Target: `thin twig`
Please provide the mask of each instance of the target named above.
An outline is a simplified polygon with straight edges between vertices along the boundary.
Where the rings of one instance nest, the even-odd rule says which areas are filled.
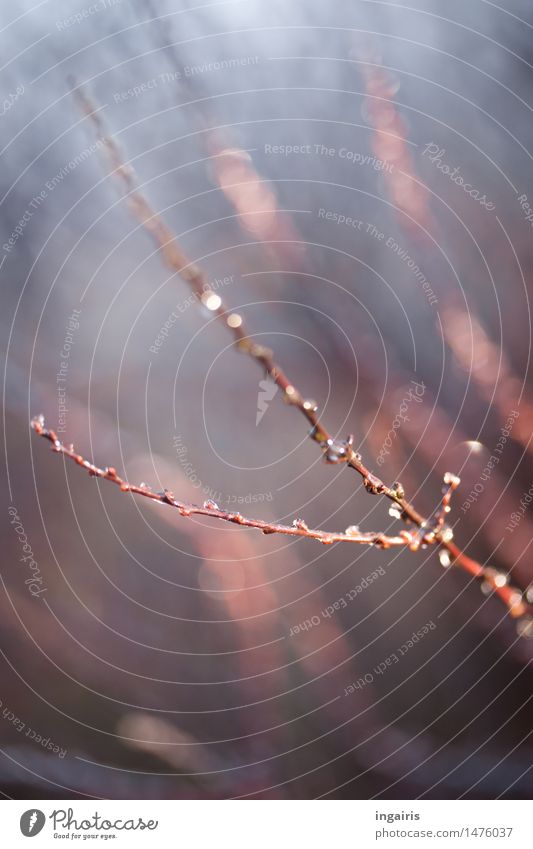
[[[379,532],[361,532],[354,526],[347,528],[345,532],[330,532],[309,528],[303,520],[295,519],[292,526],[267,522],[263,520],[246,518],[237,512],[223,511],[213,500],[206,500],[202,506],[184,503],[176,499],[173,493],[168,488],[160,492],[153,491],[147,484],[134,485],[121,478],[114,467],[100,468],[87,460],[75,451],[72,445],[66,446],[58,438],[54,430],[46,428],[43,416],[32,419],[31,426],[36,433],[51,442],[53,451],[62,454],[86,470],[90,476],[105,479],[119,486],[122,492],[130,492],[176,508],[182,517],[197,515],[207,516],[243,526],[260,530],[265,534],[280,534],[310,538],[327,545],[337,542],[347,542],[370,545],[385,549],[401,546],[409,546],[413,534],[403,529],[398,536],[388,536]]]
[[[403,530],[398,536],[390,537],[380,533],[363,533],[353,526],[342,534],[309,529],[303,520],[295,520],[293,526],[273,524],[220,510],[213,502],[205,502],[203,507],[180,503],[168,489],[158,493],[145,486],[132,485],[120,478],[113,467],[100,469],[60,442],[54,431],[46,429],[42,416],[32,420],[33,430],[51,442],[53,450],[66,456],[95,476],[108,480],[120,486],[121,491],[128,491],[177,508],[182,516],[205,515],[244,526],[258,529],[267,534],[275,533],[312,538],[326,544],[343,541],[383,547],[407,546],[414,551],[432,544],[439,548],[441,563],[459,567],[482,582],[483,588],[498,595],[508,608],[511,615],[522,620],[521,633],[531,636],[533,632],[532,606],[527,595],[508,583],[508,576],[490,566],[485,567],[461,551],[453,541],[453,532],[445,520],[453,492],[461,481],[451,473],[445,476],[442,502],[432,516],[424,518],[406,498],[402,485],[396,481],[390,487],[366,467],[359,453],[354,450],[352,435],[340,442],[331,435],[319,419],[316,402],[305,399],[275,360],[271,350],[255,342],[246,331],[242,316],[227,309],[219,295],[214,294],[203,270],[188,259],[173,233],[153,209],[138,188],[132,167],[125,163],[116,141],[105,133],[101,117],[85,93],[79,87],[74,92],[83,110],[92,122],[107,151],[113,174],[124,183],[127,201],[135,216],[157,244],[167,265],[186,281],[208,309],[217,315],[233,333],[238,349],[255,359],[283,392],[285,401],[299,409],[311,426],[310,437],[319,444],[328,463],[344,463],[358,472],[367,491],[372,494],[383,495],[395,503],[394,514],[406,523],[415,525],[417,530]]]
[[[203,304],[223,321],[233,334],[239,350],[254,359],[283,392],[285,401],[299,409],[311,426],[310,437],[320,445],[326,461],[330,463],[345,463],[359,473],[368,492],[383,495],[398,504],[404,517],[419,527],[424,527],[424,518],[406,498],[400,483],[389,486],[365,466],[360,454],[353,449],[353,436],[340,441],[333,437],[319,419],[317,403],[305,399],[275,360],[271,349],[256,343],[246,330],[243,318],[240,314],[229,311],[218,294],[212,292],[205,272],[188,258],[178,243],[174,234],[152,207],[137,186],[133,168],[126,163],[115,140],[105,133],[101,116],[84,91],[77,87],[75,95],[82,109],[94,125],[97,136],[106,149],[112,170],[112,174],[122,181],[127,192],[126,199],[134,215],[156,243],[167,266],[181,276],[192,288]]]
[[[389,536],[379,532],[360,532],[356,526],[350,526],[343,532],[330,532],[309,528],[303,520],[297,519],[289,526],[244,517],[240,513],[221,510],[215,502],[208,500],[201,507],[179,501],[170,490],[154,491],[146,484],[134,485],[121,478],[114,467],[100,468],[77,453],[72,445],[66,446],[58,438],[54,430],[46,428],[43,416],[38,416],[31,420],[31,425],[36,434],[48,440],[54,452],[61,454],[86,470],[89,475],[107,480],[117,485],[121,491],[142,496],[177,509],[182,517],[202,515],[239,525],[260,530],[265,534],[278,534],[310,538],[327,545],[337,542],[348,542],[373,546],[383,549],[404,546],[416,551],[421,545],[435,544],[452,556],[454,564],[481,580],[486,587],[497,594],[504,601],[513,617],[523,617],[530,609],[520,590],[507,584],[507,576],[491,567],[484,567],[467,556],[450,541],[438,540],[436,532],[411,531],[403,530],[396,536]],[[450,475],[446,475],[442,510],[448,508],[451,492],[456,488],[458,479]],[[522,633],[530,635],[531,625],[529,620],[523,623]],[[452,565],[449,558],[445,565]]]

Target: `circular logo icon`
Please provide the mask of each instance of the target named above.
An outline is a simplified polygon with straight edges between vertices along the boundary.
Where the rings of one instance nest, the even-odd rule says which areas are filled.
[[[20,819],[20,829],[23,835],[28,837],[32,837],[38,834],[44,827],[46,820],[45,814],[41,810],[35,809],[30,809],[23,813]]]

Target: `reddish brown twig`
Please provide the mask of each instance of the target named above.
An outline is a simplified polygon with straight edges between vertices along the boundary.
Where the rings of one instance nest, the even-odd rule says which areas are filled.
[[[405,498],[401,484],[395,483],[390,487],[366,467],[360,455],[353,449],[353,439],[350,435],[346,440],[337,440],[327,430],[319,418],[315,401],[305,399],[275,360],[272,350],[255,342],[246,331],[242,315],[227,310],[219,295],[212,291],[204,271],[189,260],[177,241],[175,236],[158,214],[154,211],[137,186],[133,168],[124,161],[116,141],[105,133],[101,116],[84,92],[79,87],[74,93],[82,109],[95,126],[97,135],[107,151],[113,174],[122,181],[127,192],[126,199],[134,215],[156,243],[167,266],[177,273],[191,286],[202,302],[209,310],[222,319],[233,334],[238,350],[247,354],[260,364],[267,374],[283,392],[284,400],[299,409],[311,426],[310,437],[319,444],[328,463],[345,463],[359,473],[368,492],[383,495],[397,504],[403,516],[419,527],[424,525],[424,517]]]
[[[377,532],[361,532],[354,526],[347,528],[345,532],[330,532],[309,528],[303,520],[297,519],[289,526],[244,517],[240,513],[221,510],[215,502],[210,500],[204,502],[203,506],[184,503],[176,499],[173,493],[166,489],[160,492],[154,492],[147,484],[134,485],[121,478],[114,467],[101,468],[90,462],[75,451],[73,446],[66,446],[59,440],[55,431],[45,427],[44,418],[40,415],[32,420],[31,425],[36,433],[51,442],[52,450],[65,456],[86,470],[90,476],[102,478],[118,485],[123,492],[130,492],[176,508],[183,517],[194,515],[207,516],[243,526],[260,530],[265,534],[280,534],[310,538],[327,545],[337,542],[347,542],[370,545],[384,549],[401,546],[409,546],[413,534],[406,530],[401,531],[398,536],[390,536]]]
[[[53,451],[67,457],[86,470],[89,475],[107,480],[119,486],[122,492],[130,492],[176,508],[182,517],[197,515],[207,516],[242,526],[257,529],[266,534],[278,534],[310,538],[327,545],[337,542],[347,542],[370,545],[384,549],[403,546],[416,550],[422,545],[437,544],[448,558],[444,565],[453,563],[482,581],[484,586],[498,594],[508,607],[512,617],[524,617],[530,607],[519,590],[507,584],[507,576],[491,567],[484,567],[464,554],[450,539],[439,537],[437,522],[431,530],[425,530],[428,523],[415,531],[402,530],[397,536],[389,536],[379,532],[360,532],[357,527],[351,526],[343,532],[330,532],[309,528],[303,520],[297,519],[289,526],[244,517],[240,513],[221,510],[213,501],[207,501],[201,506],[183,503],[177,499],[171,491],[154,492],[147,484],[134,485],[121,478],[114,467],[100,468],[77,453],[72,445],[66,446],[59,440],[54,430],[46,428],[42,415],[32,419],[31,425],[36,433],[50,442]],[[451,493],[459,480],[453,476],[445,476],[444,510],[448,505]],[[531,619],[523,619],[521,632],[530,636],[532,629]]]
[[[386,547],[407,545],[412,551],[431,544],[439,547],[442,565],[456,565],[481,581],[483,588],[496,593],[507,606],[511,615],[522,619],[521,634],[533,635],[533,619],[529,616],[531,606],[521,590],[508,584],[508,576],[491,567],[486,567],[469,557],[455,545],[451,528],[445,522],[453,492],[459,484],[459,479],[450,473],[445,476],[442,503],[429,519],[424,518],[406,498],[402,485],[398,482],[389,486],[367,468],[353,446],[353,437],[340,441],[331,436],[319,419],[316,402],[305,399],[276,362],[271,350],[254,342],[245,330],[242,316],[228,311],[219,296],[211,290],[205,273],[195,264],[189,261],[172,232],[152,208],[137,187],[133,169],[124,162],[115,140],[105,134],[101,118],[84,92],[78,88],[75,93],[84,111],[94,124],[98,135],[105,146],[115,175],[122,180],[127,192],[127,200],[134,214],[158,246],[167,265],[189,283],[206,307],[223,320],[233,333],[238,349],[255,359],[283,392],[286,401],[299,409],[311,426],[310,437],[320,445],[326,461],[330,463],[345,463],[361,475],[366,490],[372,494],[383,495],[394,502],[396,517],[416,526],[416,530],[404,530],[395,538],[379,533],[362,533],[356,528],[350,528],[342,534],[309,529],[302,520],[296,520],[292,527],[246,518],[240,514],[223,511],[210,501],[202,507],[180,503],[168,490],[158,493],[145,486],[132,485],[120,478],[114,468],[100,469],[60,442],[54,432],[45,428],[42,417],[32,420],[32,426],[37,434],[49,440],[53,450],[66,456],[95,476],[108,480],[120,486],[121,491],[128,491],[177,508],[182,516],[205,515],[260,530],[264,533],[275,533],[312,538],[326,544],[342,541]]]
[[[446,472],[444,477],[443,498],[440,506],[433,517],[433,526],[435,530],[435,540],[440,546],[440,559],[443,566],[453,565],[457,566],[481,581],[482,589],[487,592],[494,591],[507,606],[511,615],[522,620],[519,632],[525,636],[533,636],[533,620],[530,616],[531,608],[527,595],[516,587],[509,583],[509,575],[490,566],[484,566],[466,555],[453,541],[453,534],[450,529],[445,523],[445,516],[451,510],[450,503],[453,493],[460,484],[460,479],[455,475]],[[429,533],[425,539],[431,542]]]

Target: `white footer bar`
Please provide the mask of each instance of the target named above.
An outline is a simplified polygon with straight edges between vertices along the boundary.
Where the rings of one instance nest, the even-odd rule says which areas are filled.
[[[5,800],[0,805],[1,844],[7,848],[22,846],[46,847],[77,844],[82,845],[128,847],[215,847],[223,849],[264,849],[302,847],[306,849],[365,849],[371,845],[419,849],[463,846],[500,848],[533,846],[530,803],[518,801],[281,801],[181,801],[177,800],[105,801],[19,801]]]

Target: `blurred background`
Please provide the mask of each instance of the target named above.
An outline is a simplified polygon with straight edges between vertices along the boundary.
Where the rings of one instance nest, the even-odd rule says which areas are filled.
[[[351,432],[367,463],[388,482],[399,480],[424,515],[436,509],[446,471],[462,476],[450,518],[457,542],[478,560],[505,571],[524,590],[532,580],[530,295],[532,275],[532,10],[526,1],[416,2],[407,7],[395,2],[190,2],[100,0],[84,5],[48,0],[4,9],[1,200],[2,350],[5,356],[0,711],[0,784],[5,798],[529,798],[533,789],[531,731],[531,643],[519,637],[505,606],[459,570],[442,565],[436,551],[386,551],[260,534],[135,498],[65,462],[30,432],[30,417],[41,412],[62,438],[98,464],[194,503],[210,499],[250,517],[327,529],[398,530],[384,500],[367,495],[358,476],[341,466],[325,465],[298,412],[284,403],[253,362],[237,352],[230,332],[165,264],[129,208],[91,123],[71,93],[79,85],[91,98],[152,206],[173,230],[186,254],[206,270],[212,290],[276,356],[302,394],[315,400],[329,429],[343,439]]]

